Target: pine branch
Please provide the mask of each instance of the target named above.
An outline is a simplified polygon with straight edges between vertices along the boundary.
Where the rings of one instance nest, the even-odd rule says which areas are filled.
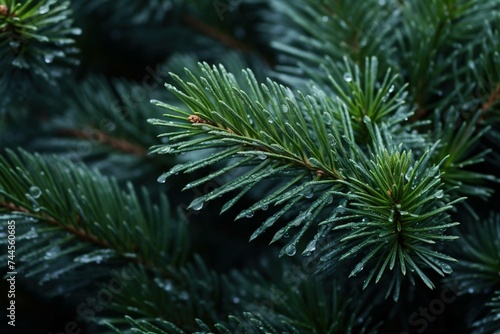
[[[185,259],[187,250],[182,248],[187,242],[185,229],[182,224],[171,225],[163,223],[162,219],[173,219],[169,216],[168,205],[164,196],[161,201],[163,207],[162,211],[149,203],[142,204],[129,183],[128,192],[123,192],[119,189],[115,180],[104,177],[98,173],[55,158],[50,159],[22,152],[18,155],[8,150],[10,164],[6,159],[0,158],[0,174],[2,178],[0,185],[0,199],[3,206],[10,211],[19,211],[58,227],[55,231],[67,231],[83,241],[89,242],[101,247],[113,249],[119,255],[134,262],[142,263],[150,267],[161,268],[169,263],[173,266],[181,264]],[[173,233],[177,234],[176,239],[163,239]],[[158,234],[157,229],[163,229],[165,234]],[[126,226],[133,222],[134,230]],[[144,191],[143,198],[148,199],[148,194]]]
[[[169,133],[169,144],[156,147],[153,152],[162,153],[176,153],[215,148],[223,149],[203,159],[176,166],[159,178],[160,183],[172,175],[181,172],[189,172],[234,158],[238,160],[201,179],[185,186],[190,189],[225,173],[232,172],[231,181],[193,201],[189,207],[199,211],[205,202],[237,190],[241,193],[223,207],[223,211],[232,206],[241,195],[263,180],[283,178],[282,185],[271,190],[256,203],[239,214],[237,218],[252,217],[255,211],[273,205],[283,208],[267,219],[250,239],[261,234],[287,213],[292,213],[297,203],[307,204],[305,208],[274,235],[272,242],[276,242],[296,228],[301,228],[282,249],[280,254],[294,256],[298,243],[318,217],[321,225],[330,225],[329,231],[349,230],[336,236],[337,244],[324,252],[331,252],[331,261],[338,261],[354,255],[362,257],[350,274],[356,275],[368,262],[372,267],[364,287],[377,275],[376,282],[381,278],[388,264],[391,271],[397,266],[398,270],[394,275],[399,285],[403,276],[409,276],[413,283],[412,269],[431,289],[434,285],[420,267],[428,267],[443,275],[451,272],[450,266],[442,262],[455,260],[428,248],[436,242],[455,239],[442,233],[454,225],[444,213],[463,198],[452,198],[442,190],[439,169],[444,160],[433,166],[429,160],[436,150],[437,144],[413,164],[411,155],[394,144],[387,129],[382,122],[383,133],[366,114],[362,123],[369,135],[368,146],[358,146],[353,121],[358,121],[354,106],[339,100],[328,99],[326,94],[316,88],[310,96],[298,92],[299,99],[287,88],[268,80],[267,85],[259,85],[250,71],[244,71],[247,78],[247,85],[240,84],[223,68],[211,68],[206,64],[202,66],[203,76],[198,78],[187,72],[192,82],[187,82],[172,74],[183,91],[171,86],[166,87],[188,106],[188,111],[156,101],[156,104],[170,111],[166,116],[172,121],[150,120],[153,124],[170,126],[179,130]],[[239,176],[236,171],[240,166],[252,167]],[[323,218],[333,205],[338,206],[328,218]],[[369,91],[359,90],[366,95],[374,91],[372,85],[365,86]],[[374,107],[369,114],[376,119],[377,111]],[[393,297],[397,299],[399,292],[397,287]],[[324,238],[324,230],[317,237]],[[337,223],[346,220],[345,224]]]
[[[339,289],[339,283],[328,284],[328,288],[317,280],[301,281],[296,285],[280,283],[276,285],[264,279],[259,285],[254,281],[247,281],[249,277],[245,276],[242,280],[237,278],[237,283],[250,289],[253,300],[238,296],[238,305],[233,305],[232,315],[216,324],[196,319],[197,327],[201,330],[208,332],[213,332],[215,328],[223,333],[239,333],[246,331],[261,333],[310,333],[377,333],[378,324],[374,324],[368,315],[372,307],[364,309],[360,299],[355,299]],[[185,333],[185,326],[177,325],[178,319],[174,321],[165,321],[142,319],[138,321],[127,317],[128,322],[136,329],[147,330],[157,333]],[[108,322],[107,325],[119,333],[124,333]],[[255,302],[256,298],[266,302],[262,303]],[[193,332],[198,328],[192,328]]]
[[[483,162],[486,155],[492,151],[488,148],[478,152],[477,148],[480,140],[491,129],[487,127],[477,130],[477,124],[482,114],[480,111],[475,113],[469,120],[465,121],[458,127],[454,126],[460,123],[460,115],[457,111],[452,109],[444,116],[444,120],[440,120],[441,114],[437,114],[434,122],[435,126],[434,140],[440,142],[439,148],[435,151],[434,162],[438,162],[448,157],[441,168],[443,172],[443,180],[448,186],[454,197],[464,196],[476,196],[485,200],[492,195],[493,191],[491,187],[491,183],[497,183],[500,181],[496,176],[468,170],[471,166],[478,165]],[[471,152],[475,152],[474,156]]]
[[[73,47],[74,41],[72,36],[81,34],[80,28],[73,28],[73,22],[71,18],[70,1],[47,0],[39,1],[28,0],[21,3],[14,0],[0,0],[0,66],[6,70],[0,82],[0,86],[7,83],[11,86],[24,75],[37,75],[50,82],[59,77],[64,63],[75,64],[79,62],[73,57],[79,50]]]
[[[491,308],[489,314],[482,319],[475,322],[473,325],[474,328],[478,328],[472,333],[481,333],[485,331],[485,330],[491,333],[496,334],[500,333],[500,318],[498,315],[500,311],[500,291],[496,291],[494,297],[490,300],[492,301],[486,304],[486,305]]]
[[[463,291],[469,294],[480,294],[486,291],[489,293],[496,290],[500,289],[500,278],[498,274],[500,271],[500,246],[498,241],[500,234],[500,215],[492,213],[487,219],[483,220],[479,218],[469,221],[465,229],[459,231],[460,239],[453,248],[453,255],[460,261],[454,265],[454,274],[448,279],[459,285]]]
[[[371,57],[377,57],[382,64],[382,73],[395,64],[392,62],[394,49],[391,47],[394,39],[393,28],[398,25],[400,19],[398,15],[400,5],[395,1],[387,1],[382,6],[376,1],[364,1],[353,6],[352,2],[343,0],[333,2],[305,0],[292,2],[282,0],[274,0],[270,2],[274,12],[269,17],[266,28],[277,30],[275,21],[283,21],[281,29],[272,46],[283,53],[291,56],[293,60],[280,66],[276,76],[291,85],[300,88],[300,79],[308,80],[310,72],[317,72],[318,67],[328,58],[339,61],[347,57],[364,70],[365,59]],[[294,59],[303,62],[301,66],[306,72],[297,73]],[[316,81],[323,88],[328,87],[328,82]],[[277,17],[276,13],[282,15]]]
[[[99,247],[110,248],[110,246],[105,240],[101,240],[94,236],[89,234],[82,229],[75,228],[74,226],[65,226],[52,217],[42,212],[42,213],[38,215],[33,213],[27,208],[22,206],[18,206],[11,202],[0,201],[0,207],[6,208],[10,212],[20,212],[28,214],[32,217],[38,219],[55,226],[61,227],[67,231],[75,236],[82,241],[87,242],[94,244]],[[81,217],[76,217],[77,224],[81,224]]]
[[[460,63],[470,50],[474,50],[472,59],[476,59],[477,51],[481,46],[481,40],[476,37],[485,32],[496,18],[491,14],[495,9],[495,1],[470,1],[465,3],[458,0],[446,2],[434,0],[424,6],[420,1],[409,1],[404,3],[402,7],[403,13],[402,21],[403,25],[396,44],[402,56],[399,62],[401,67],[409,69],[407,79],[413,98],[419,108],[413,120],[423,119],[432,114],[435,109],[447,109],[455,101],[454,97],[463,93],[462,77],[467,68],[453,68],[454,64]],[[466,21],[468,25],[462,25]]]

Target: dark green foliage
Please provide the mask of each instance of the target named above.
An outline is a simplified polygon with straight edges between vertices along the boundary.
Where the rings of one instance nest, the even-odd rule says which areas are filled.
[[[0,66],[4,72],[0,81],[0,88],[4,89],[10,84],[16,83],[25,84],[27,79],[22,76],[35,75],[34,80],[40,77],[49,81],[61,76],[61,65],[67,63],[78,64],[75,54],[79,51],[75,46],[73,36],[81,34],[81,29],[73,27],[73,22],[71,18],[70,1],[46,0],[42,1],[34,0],[20,1],[14,0],[1,0],[0,5],[1,9],[0,16]]]
[[[297,227],[301,228],[282,250],[282,254],[295,255],[297,244],[318,216],[325,216],[324,210],[331,210],[332,201],[340,206],[321,224],[331,224],[333,229],[349,228],[355,231],[338,237],[338,244],[326,252],[337,255],[339,246],[346,251],[340,259],[357,254],[361,250],[366,252],[350,274],[355,276],[370,259],[377,263],[365,283],[365,287],[376,274],[378,282],[387,266],[392,271],[398,262],[398,271],[404,276],[409,266],[409,277],[413,281],[411,272],[415,271],[429,287],[435,286],[423,272],[422,267],[428,266],[442,275],[452,270],[440,260],[453,260],[447,256],[433,251],[428,247],[438,240],[447,240],[453,237],[441,235],[445,229],[454,226],[442,212],[452,208],[453,202],[441,202],[445,191],[440,183],[439,166],[429,165],[429,158],[425,156],[413,163],[410,155],[393,147],[391,139],[383,139],[370,117],[379,122],[388,117],[390,109],[384,114],[383,107],[367,107],[367,113],[358,114],[350,97],[344,93],[344,101],[329,99],[318,89],[313,91],[314,96],[299,94],[299,99],[288,89],[273,82],[259,86],[251,72],[246,72],[249,96],[224,68],[210,68],[206,63],[203,67],[203,76],[198,79],[191,75],[192,83],[188,83],[174,76],[185,91],[180,91],[170,85],[170,89],[191,108],[190,112],[159,103],[176,114],[166,114],[175,121],[150,120],[155,124],[177,127],[180,131],[170,132],[169,145],[156,148],[155,153],[175,153],[222,146],[224,151],[209,156],[201,161],[176,166],[161,177],[161,181],[171,175],[181,172],[191,172],[204,166],[240,156],[239,161],[187,186],[191,188],[243,165],[254,165],[246,173],[192,202],[191,208],[200,209],[204,203],[236,189],[244,193],[259,182],[285,172],[292,173],[284,187],[278,188],[237,217],[252,216],[255,211],[270,205],[282,205],[283,209],[263,223],[252,238],[262,233],[291,208],[301,197],[305,199],[317,196],[310,205],[276,233],[272,241],[277,241]],[[373,142],[372,156],[363,153],[363,147],[356,144],[363,129]],[[401,278],[398,272],[387,293],[396,285],[394,297],[397,299]],[[359,88],[351,93],[360,100],[364,95],[373,96],[373,90],[363,91]],[[389,93],[382,88],[382,92],[373,100],[382,102],[382,96]],[[384,147],[387,141],[391,142],[389,151]],[[354,128],[355,120],[362,128]],[[375,71],[369,64],[366,71]],[[356,82],[360,82],[359,74],[349,74],[356,75]],[[392,83],[387,80],[383,87],[387,87]],[[195,88],[203,85],[206,91]],[[336,225],[345,219],[347,224]],[[347,205],[355,207],[346,210]],[[333,255],[328,259],[334,261]]]
[[[490,309],[490,313],[482,319],[473,324],[476,329],[474,333],[481,333],[485,331],[490,332],[496,334],[500,333],[500,291],[496,291],[494,296],[490,302],[486,304]]]
[[[455,283],[459,285],[469,294],[488,292],[500,289],[500,251],[499,247],[500,241],[500,217],[497,215],[492,215],[484,221],[475,221],[467,227],[461,235],[458,243],[455,248],[454,255],[462,260],[453,265],[455,273],[452,278]]]
[[[0,260],[15,262],[19,299],[18,330],[28,333],[68,331],[64,325],[50,326],[22,314],[33,299],[64,301],[65,320],[76,321],[82,333],[353,333],[499,333],[500,220],[497,207],[499,183],[500,95],[499,0],[244,0],[200,1],[0,0]],[[15,222],[15,256],[5,252]],[[43,307],[37,309],[37,316],[45,317]]]
[[[120,257],[154,267],[167,265],[178,266],[185,262],[188,245],[185,225],[177,222],[178,218],[172,218],[166,198],[162,196],[160,206],[153,205],[145,188],[141,200],[130,184],[125,192],[119,188],[116,180],[105,177],[95,171],[53,158],[49,160],[24,152],[17,154],[8,151],[8,161],[1,157],[0,162],[0,174],[3,181],[0,187],[0,202],[8,210],[27,214],[23,229],[19,228],[18,237],[26,239],[33,239],[41,244],[35,254],[25,255],[31,259],[25,264],[35,267],[43,263],[43,270],[54,270],[46,265],[46,260],[56,260],[60,256],[76,253],[78,257],[75,261],[75,265],[79,266],[95,262],[99,263],[109,258]],[[58,232],[61,239],[57,245],[50,241]],[[88,244],[74,245],[74,241],[80,239]],[[46,256],[40,258],[36,255],[46,251]],[[35,221],[42,221],[46,224],[37,224],[30,227]],[[27,244],[26,253],[32,248]],[[165,232],[159,233],[160,229]]]

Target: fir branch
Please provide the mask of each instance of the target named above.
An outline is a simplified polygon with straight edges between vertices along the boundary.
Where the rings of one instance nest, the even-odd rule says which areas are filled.
[[[477,165],[484,161],[484,157],[492,150],[486,149],[478,152],[474,149],[478,146],[480,140],[490,129],[488,126],[481,129],[477,129],[477,125],[482,115],[481,111],[476,112],[469,120],[463,120],[459,127],[454,126],[460,123],[460,113],[456,110],[451,108],[441,121],[441,114],[436,112],[435,121],[435,130],[433,135],[436,141],[440,143],[432,159],[436,163],[448,157],[442,166],[443,180],[448,186],[452,193],[454,193],[453,197],[465,196],[476,196],[483,199],[490,197],[493,192],[491,188],[491,183],[500,181],[496,176],[468,170],[472,166]],[[475,151],[475,155],[471,154]]]
[[[125,258],[130,258],[132,262],[143,263],[149,267],[162,268],[167,262],[174,266],[184,263],[187,250],[179,247],[187,244],[186,231],[181,224],[165,224],[162,219],[173,220],[169,215],[167,200],[162,196],[162,210],[150,203],[141,204],[130,183],[126,193],[118,188],[116,180],[104,177],[98,173],[55,158],[43,158],[39,155],[31,155],[22,151],[18,155],[8,150],[9,162],[3,158],[0,159],[0,199],[5,207],[10,210],[16,210],[45,221],[60,228],[55,231],[67,231],[84,241],[90,242],[100,247],[112,249]],[[156,233],[158,228],[165,229],[174,229],[162,235]],[[127,222],[133,222],[134,230],[126,226]],[[144,190],[143,195],[146,200],[149,196]],[[164,240],[165,236],[172,236],[172,239]]]
[[[52,83],[55,78],[60,77],[61,64],[68,63],[79,63],[73,56],[79,51],[72,44],[76,43],[72,37],[81,33],[80,28],[73,28],[73,21],[71,17],[70,2],[66,1],[59,2],[54,0],[35,1],[31,0],[20,2],[13,0],[1,0],[2,11],[0,15],[0,66],[6,70],[0,81],[0,86],[5,80],[11,84],[20,79],[17,75],[35,74]],[[31,68],[31,72],[24,71]]]
[[[0,200],[0,207],[4,207],[10,212],[21,212],[27,214],[31,217],[44,221],[50,224],[61,228],[74,235],[79,239],[84,242],[88,242],[93,244],[99,247],[107,248],[111,248],[106,240],[102,240],[93,235],[89,234],[85,231],[81,229],[61,223],[54,218],[43,212],[38,214],[31,211],[27,208],[22,206],[17,205],[11,202],[5,202]],[[81,218],[79,215],[76,219],[76,225],[81,224]]]
[[[340,62],[345,56],[364,70],[365,59],[371,57],[377,57],[382,64],[383,73],[391,66],[396,65],[392,62],[394,49],[391,47],[395,36],[392,32],[399,22],[400,5],[393,1],[387,1],[381,5],[375,0],[364,1],[355,6],[349,1],[344,0],[331,2],[306,0],[292,2],[281,0],[274,0],[270,2],[274,12],[284,17],[269,16],[272,20],[266,24],[276,30],[274,22],[278,19],[284,21],[277,37],[271,46],[293,58],[279,67],[276,76],[291,85],[300,88],[301,80],[307,80],[311,72],[317,72],[318,67],[328,58]],[[300,67],[305,70],[297,73],[295,60],[301,61]],[[329,86],[328,81],[316,81],[324,89]]]
[[[434,285],[421,268],[428,267],[442,275],[452,272],[450,267],[441,260],[454,261],[451,257],[443,255],[430,248],[433,243],[455,239],[442,233],[454,225],[444,213],[462,199],[445,194],[438,170],[443,161],[433,165],[429,160],[436,150],[436,144],[415,163],[411,164],[411,154],[401,151],[401,146],[396,146],[386,130],[384,136],[368,115],[378,120],[397,108],[392,106],[365,108],[367,114],[355,111],[357,105],[344,92],[343,99],[347,102],[327,98],[325,93],[316,88],[312,96],[298,93],[299,99],[287,88],[268,80],[267,85],[259,85],[250,71],[245,71],[248,85],[241,84],[221,66],[211,68],[205,63],[202,67],[203,76],[197,78],[188,71],[191,82],[187,82],[172,74],[183,91],[171,86],[166,87],[188,106],[189,111],[156,101],[154,103],[172,112],[164,115],[172,121],[150,120],[153,124],[170,126],[179,130],[169,133],[169,145],[159,145],[152,151],[158,153],[176,153],[220,147],[221,151],[199,160],[176,166],[159,178],[160,182],[179,172],[189,172],[236,157],[239,162],[227,166],[185,188],[190,188],[245,165],[253,167],[220,187],[194,200],[189,207],[200,210],[205,202],[236,190],[246,192],[262,180],[279,177],[289,171],[293,176],[284,178],[282,186],[271,190],[259,201],[239,214],[237,218],[252,217],[254,212],[270,205],[283,206],[281,210],[266,220],[251,238],[259,236],[299,202],[306,203],[306,207],[275,234],[271,242],[278,241],[294,229],[299,228],[295,235],[282,249],[280,254],[294,255],[299,241],[314,224],[315,219],[325,215],[331,205],[340,205],[322,224],[329,224],[333,230],[352,229],[337,237],[341,250],[351,249],[339,258],[337,245],[327,250],[333,252],[332,262],[353,255],[363,256],[350,275],[355,275],[369,262],[373,266],[365,283],[365,287],[377,273],[377,281],[381,278],[390,260],[390,271],[398,264],[398,272],[394,274],[399,284],[402,276],[408,275],[413,282],[411,269],[432,289]],[[353,123],[363,116],[363,124],[369,136],[367,147],[358,145]],[[358,96],[373,94],[374,79],[365,88],[359,88]],[[385,81],[382,91],[374,100],[380,99],[390,80]],[[397,299],[399,292],[397,287],[393,297]],[[380,233],[387,238],[387,243],[383,242]],[[337,223],[347,219],[345,224]]]
[[[453,255],[460,261],[454,265],[454,273],[448,280],[458,284],[464,293],[473,294],[481,294],[485,292],[491,293],[493,291],[500,289],[500,278],[498,274],[500,271],[500,215],[493,213],[486,219],[477,218],[476,220],[469,219],[465,229],[458,231],[460,239],[452,249]]]
[[[294,284],[279,282],[270,283],[261,277],[253,277],[238,274],[234,283],[250,289],[248,293],[253,296],[253,300],[238,296],[238,305],[234,305],[231,314],[225,319],[208,323],[207,320],[196,319],[197,328],[191,328],[191,332],[199,329],[212,332],[212,328],[218,329],[223,333],[240,333],[244,330],[259,333],[304,333],[344,333],[349,334],[356,333],[371,334],[378,333],[379,324],[375,324],[369,315],[372,306],[364,309],[360,299],[354,298],[339,289],[340,283],[334,281],[326,286],[315,279],[301,281]],[[155,333],[185,333],[186,325],[177,319],[173,321],[141,319],[141,321],[133,321],[127,317],[129,323],[138,329],[147,329]],[[273,301],[272,305],[256,303],[255,298],[269,302]],[[106,324],[118,333],[123,333],[109,322]],[[285,271],[292,268],[282,266]]]
[[[500,318],[499,314],[500,310],[500,289],[499,291],[495,291],[494,295],[491,300],[491,301],[486,304],[490,309],[490,311],[484,318],[477,321],[473,324],[473,328],[475,329],[473,333],[476,334],[483,333],[485,330],[491,333],[496,334],[500,333]]]

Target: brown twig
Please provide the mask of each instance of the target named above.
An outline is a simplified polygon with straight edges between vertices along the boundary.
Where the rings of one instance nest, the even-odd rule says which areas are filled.
[[[82,138],[87,139],[90,141],[96,142],[107,145],[122,151],[126,153],[130,153],[139,156],[147,156],[147,149],[136,144],[128,142],[122,139],[118,139],[110,136],[101,131],[96,129],[92,129],[91,131],[71,129],[66,130],[62,130],[61,133],[67,135],[78,138]]]
[[[101,247],[110,248],[110,245],[107,241],[98,239],[98,238],[85,232],[83,229],[73,226],[61,223],[52,217],[42,212],[38,217],[51,224],[56,226],[63,227],[69,232],[75,235],[82,240],[96,244]],[[0,206],[4,207],[11,211],[16,211],[30,214],[34,215],[30,210],[24,207],[15,205],[14,203],[9,202],[5,202],[0,200]],[[78,216],[77,220],[81,219]]]
[[[231,48],[246,52],[250,51],[251,48],[246,44],[236,39],[232,36],[227,34],[219,29],[211,26],[204,22],[198,19],[187,15],[182,16],[182,22],[187,25],[190,26],[201,33],[221,42]]]
[[[483,113],[485,112],[493,106],[496,102],[496,101],[500,99],[500,84],[497,84],[497,85],[493,91],[489,96],[487,100],[483,103],[482,107],[482,111]]]

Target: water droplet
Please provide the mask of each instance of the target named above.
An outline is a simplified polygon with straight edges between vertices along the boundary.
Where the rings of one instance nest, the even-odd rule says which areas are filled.
[[[338,213],[343,214],[345,211],[345,205],[348,203],[345,201],[346,200],[342,201],[339,205],[336,210]]]
[[[395,87],[396,86],[392,85],[391,86],[388,91],[388,93],[392,93],[394,91]]]
[[[82,31],[80,28],[72,28],[70,31],[71,34],[76,35],[81,35]]]
[[[48,13],[49,9],[49,4],[45,5],[44,5],[40,7],[38,11],[40,15],[41,14],[45,14]]]
[[[431,168],[428,173],[428,177],[432,177],[436,175],[439,170],[439,167],[437,166],[435,166]],[[438,176],[439,178],[439,173]]]
[[[60,251],[60,248],[57,246],[56,246],[52,248],[45,253],[44,258],[46,260],[50,260],[56,258]]]
[[[330,19],[326,16],[323,16],[322,19],[323,22],[328,22],[329,20]]]
[[[316,245],[317,239],[315,239],[311,241],[307,246],[304,252],[305,253],[310,253],[314,251],[315,251],[316,247]]]
[[[252,211],[250,211],[246,213],[245,217],[248,218],[252,218],[254,216],[254,212]]]
[[[232,298],[232,302],[235,304],[239,304],[240,302],[240,298],[239,298],[235,296],[235,297]]]
[[[268,209],[268,205],[264,205],[264,207],[263,205],[261,209],[264,211],[266,211]]]
[[[444,193],[443,190],[439,190],[435,193],[435,197],[439,199],[443,197]]]
[[[194,199],[190,206],[193,210],[198,211],[202,209],[204,205],[204,199],[201,197]]]
[[[353,270],[350,276],[356,276],[356,274],[364,269],[363,263],[361,262],[357,264]]]
[[[40,211],[40,206],[39,204],[33,196],[27,193],[26,192],[25,197],[28,199],[32,206],[33,210],[33,211],[38,212]]]
[[[41,176],[45,176],[45,172],[43,171],[41,171],[40,174]]]
[[[47,64],[49,64],[53,62],[54,58],[54,56],[52,55],[45,55],[44,60]]]
[[[441,269],[442,269],[444,273],[449,274],[451,274],[453,271],[450,265],[442,263],[441,264]]]
[[[259,152],[258,155],[257,155],[260,160],[265,160],[267,157],[268,156],[264,153],[263,152]]]
[[[187,301],[189,298],[189,296],[187,292],[185,291],[181,291],[183,292],[180,292],[178,296],[180,300]]]
[[[161,183],[165,183],[167,178],[169,174],[167,173],[165,173],[163,174],[157,178],[157,182]]]
[[[329,125],[332,124],[332,115],[331,117],[330,113],[326,112],[324,112],[324,116],[325,124]]]
[[[296,249],[295,245],[292,244],[292,245],[287,246],[285,250],[286,255],[290,256],[294,256],[296,253]]]
[[[33,227],[31,227],[31,230],[27,233],[24,235],[25,240],[26,239],[33,239],[37,237],[38,237],[38,235],[35,228]]]
[[[348,72],[346,72],[343,76],[344,80],[347,82],[351,82],[352,80],[352,75]]]
[[[388,220],[389,222],[393,222],[394,220],[394,213],[395,213],[393,209],[391,209],[391,211],[389,215]]]
[[[283,235],[285,238],[289,238],[289,236],[290,236],[288,232],[287,232]]]
[[[9,44],[11,47],[16,49],[20,47],[20,42],[18,41],[11,41]]]
[[[283,113],[287,113],[288,111],[288,106],[284,104],[283,103],[282,108]]]
[[[172,291],[173,288],[172,281],[167,279],[168,280],[159,279],[161,278],[156,277],[154,280],[157,285],[161,288],[168,292],[171,291]]]
[[[41,196],[42,192],[39,187],[33,186],[29,189],[30,196],[31,195],[34,199],[38,199]]]
[[[274,122],[272,118],[269,118],[268,121],[271,125],[273,122]]]

